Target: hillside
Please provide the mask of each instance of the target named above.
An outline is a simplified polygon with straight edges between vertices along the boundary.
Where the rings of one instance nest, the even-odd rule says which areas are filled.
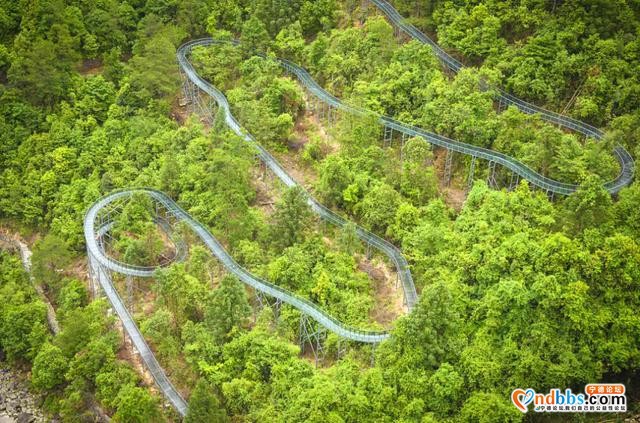
[[[20,1],[0,0],[0,229],[7,240],[0,252],[0,358],[30,391],[29,412],[59,421],[192,422],[415,422],[621,421],[640,413],[640,187],[635,180],[635,160],[640,152],[640,9],[633,1],[508,2],[277,0]],[[519,403],[554,389],[583,393],[593,383],[625,384],[626,413],[572,412],[545,415]],[[33,250],[32,267],[25,269],[14,247],[18,239]]]

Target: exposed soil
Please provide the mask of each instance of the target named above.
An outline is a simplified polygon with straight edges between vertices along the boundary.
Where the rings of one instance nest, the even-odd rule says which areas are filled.
[[[252,169],[252,185],[256,192],[256,197],[254,203],[254,207],[257,207],[266,217],[271,216],[275,209],[275,205],[280,196],[280,195],[273,183],[274,176],[270,172],[262,163]]]
[[[461,210],[466,199],[467,194],[465,190],[452,185],[446,187],[440,187],[444,194],[444,200],[447,205],[451,207],[455,210],[459,212]]]
[[[151,374],[147,369],[138,352],[131,341],[129,337],[125,335],[124,329],[120,320],[117,320],[116,326],[123,339],[120,350],[117,353],[118,359],[129,362],[140,376],[144,384],[155,393],[158,393],[154,380]]]
[[[182,95],[176,95],[171,105],[171,110],[170,114],[171,118],[178,122],[180,125],[184,125],[191,113],[190,109],[189,104],[186,103],[186,99],[184,99]]]
[[[96,75],[102,73],[104,67],[100,59],[88,59],[83,61],[81,68],[79,72],[82,75]]]
[[[444,173],[446,157],[446,150],[439,148],[435,148],[433,152],[434,160],[433,165],[438,176],[439,174],[438,181],[439,190],[443,195],[443,199],[447,205],[459,212],[462,208],[467,194],[465,189],[459,187],[460,181],[456,179],[452,168],[452,174],[450,183],[447,187],[444,180]]]
[[[329,149],[328,153],[333,153],[337,152],[340,148],[340,144],[336,138],[329,134],[324,125],[317,115],[313,114],[310,110],[307,110],[304,115],[305,121],[304,128],[308,128],[307,131],[312,130],[316,130],[316,133],[320,136],[321,140],[325,142]]]
[[[366,257],[362,257],[358,264],[358,269],[366,273],[372,281],[375,291],[375,306],[370,315],[370,319],[379,323],[385,328],[388,329],[392,327],[392,323],[399,317],[407,313],[403,303],[403,294],[402,287],[398,284],[396,284],[397,276],[396,272],[379,259],[375,258],[367,261]]]

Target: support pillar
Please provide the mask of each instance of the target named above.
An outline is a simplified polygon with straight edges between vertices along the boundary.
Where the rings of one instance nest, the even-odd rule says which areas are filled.
[[[279,319],[282,303],[281,299],[269,297],[268,295],[256,289],[255,296],[257,301],[257,305],[260,310],[264,309],[265,307],[269,307],[273,312],[276,321]]]
[[[403,132],[402,135],[401,140],[400,159],[401,163],[403,162],[404,158],[404,150],[406,139],[408,138],[407,134]]]
[[[390,144],[392,140],[393,136],[393,128],[386,126],[384,128],[384,146],[386,147],[388,142]]]
[[[474,180],[474,176],[476,157],[472,156],[469,174],[467,182],[467,192],[470,191],[473,185]]]
[[[452,167],[453,151],[446,149],[445,169],[444,170],[444,180],[445,186],[449,186],[450,184],[451,179],[452,175]]]
[[[371,367],[373,367],[375,363],[375,355],[378,343],[373,343],[371,349]]]
[[[509,186],[509,190],[511,191],[515,189],[518,186],[519,182],[519,175],[514,172],[512,172],[510,179]]]
[[[326,329],[319,324],[315,322],[305,314],[302,314],[300,320],[300,344],[301,352],[304,352],[306,346],[309,345],[313,353],[316,367],[317,368],[319,363],[322,363],[325,351],[324,350],[323,342],[326,337]]]
[[[134,300],[133,295],[133,279],[131,275],[127,275],[125,281],[126,289],[127,307],[133,311]]]
[[[490,188],[497,188],[497,182],[495,178],[495,174],[496,162],[490,160],[489,165],[489,173],[488,177],[487,182]]]
[[[338,360],[346,354],[347,346],[347,340],[340,337],[338,339],[336,357]]]
[[[93,258],[89,250],[87,250],[88,264],[88,269],[92,299],[95,300],[99,297],[100,292],[98,276],[97,269],[94,268],[94,265],[96,262]]]

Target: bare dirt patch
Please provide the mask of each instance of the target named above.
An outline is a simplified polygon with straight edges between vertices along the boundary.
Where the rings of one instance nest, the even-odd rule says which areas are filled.
[[[80,69],[79,73],[84,76],[102,74],[104,67],[100,59],[87,59],[89,60],[84,60]]]
[[[179,125],[184,125],[191,113],[189,105],[184,98],[180,95],[176,95],[171,105],[170,115],[172,119],[179,123]]]
[[[394,321],[399,317],[407,313],[403,303],[403,296],[402,287],[396,283],[397,275],[387,264],[376,258],[368,260],[364,256],[358,263],[358,269],[366,273],[372,281],[375,292],[375,306],[370,315],[370,319],[379,323],[387,329],[391,328]]]
[[[459,212],[461,210],[466,199],[467,194],[465,189],[461,189],[457,187],[452,186],[442,188],[444,195],[444,200],[447,205],[451,207],[455,210]]]
[[[447,155],[446,150],[441,148],[436,148],[434,151],[434,160],[433,165],[437,174],[439,183],[439,189],[446,204],[457,211],[461,210],[467,195],[465,188],[460,188],[460,181],[454,177],[452,168],[451,182],[446,186],[444,178],[446,157]]]
[[[117,353],[117,358],[129,362],[140,376],[144,384],[157,394],[157,392],[154,380],[151,374],[147,369],[142,360],[140,355],[137,351],[130,338],[125,334],[121,321],[117,319],[116,328],[123,338],[120,349]]]

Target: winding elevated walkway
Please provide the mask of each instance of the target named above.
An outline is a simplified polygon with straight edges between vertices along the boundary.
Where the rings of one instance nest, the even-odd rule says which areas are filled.
[[[101,238],[109,231],[110,222],[98,222],[98,215],[113,202],[137,194],[145,194],[162,207],[174,221],[184,222],[198,236],[229,272],[258,292],[294,307],[323,327],[345,339],[375,345],[391,336],[385,331],[363,331],[340,322],[309,301],[252,274],[237,263],[211,233],[163,192],[147,188],[115,191],[93,204],[85,216],[84,231],[92,279],[99,283],[122,322],[125,329],[162,392],[180,414],[186,416],[187,404],[171,383],[149,347],[113,285],[112,272],[130,276],[151,277],[157,268],[135,266],[120,262],[107,255]],[[184,43],[178,50],[177,58],[184,81],[185,94],[206,113],[209,105],[202,105],[201,93],[217,103],[219,113],[223,113],[224,122],[232,131],[254,147],[260,160],[288,187],[297,186],[296,182],[267,150],[257,143],[254,137],[242,128],[232,114],[226,96],[197,74],[189,58],[192,48],[226,42],[205,38]],[[403,140],[407,137],[419,137],[432,144],[446,149],[489,161],[491,166],[499,164],[538,187],[548,192],[566,195],[575,191],[578,186],[553,180],[536,172],[517,160],[504,154],[447,138],[401,122],[387,116],[375,115],[391,138],[394,131],[400,132]],[[356,227],[356,233],[365,243],[377,249],[393,262],[403,289],[405,304],[410,312],[414,308],[418,298],[408,263],[397,247],[361,227]],[[328,116],[335,110],[361,116],[374,115],[371,111],[346,104],[320,87],[305,69],[286,59],[277,59],[286,70],[296,77],[305,89],[327,108]],[[539,113],[545,120],[598,139],[602,138],[603,132],[589,125],[542,109],[514,97],[500,90],[499,100],[507,104],[514,104],[526,113]],[[413,37],[432,46],[437,55],[447,67],[457,72],[462,65],[414,27],[406,23],[387,1],[372,0],[395,25]],[[607,190],[613,195],[633,180],[634,161],[623,147],[616,147],[614,152],[622,170],[617,178],[604,184]],[[321,204],[306,192],[308,205],[322,219],[339,227],[348,223],[344,218]]]
[[[496,100],[503,105],[513,105],[526,114],[538,114],[542,120],[599,140],[604,137],[604,132],[597,128],[584,122],[545,109],[521,99],[498,87],[494,87],[496,93]],[[405,33],[410,37],[430,46],[436,56],[444,66],[455,73],[459,72],[465,65],[450,55],[429,37],[413,25],[405,20],[393,6],[387,0],[370,0],[386,17],[394,27]],[[543,177],[539,177],[537,173],[526,169],[512,158],[496,152],[476,154],[474,150],[460,152],[493,161],[510,169],[533,184],[545,190],[555,193],[566,195],[571,193],[577,189],[577,185],[563,183]],[[604,184],[606,189],[610,194],[615,194],[633,181],[635,167],[634,160],[626,149],[622,146],[615,146],[613,153],[620,166],[620,174],[613,180]]]
[[[157,269],[123,263],[108,256],[99,242],[100,238],[95,235],[101,232],[96,226],[98,213],[115,200],[130,197],[135,194],[145,194],[162,206],[175,222],[183,222],[197,235],[212,253],[228,271],[249,286],[259,291],[294,307],[312,318],[330,331],[348,340],[366,343],[378,343],[388,338],[389,333],[381,331],[366,331],[351,327],[332,317],[315,304],[288,291],[254,275],[237,263],[207,228],[196,220],[163,192],[151,189],[143,188],[127,190],[115,191],[98,201],[90,208],[85,217],[84,228],[88,253],[103,267],[120,274],[141,277],[152,277]]]

